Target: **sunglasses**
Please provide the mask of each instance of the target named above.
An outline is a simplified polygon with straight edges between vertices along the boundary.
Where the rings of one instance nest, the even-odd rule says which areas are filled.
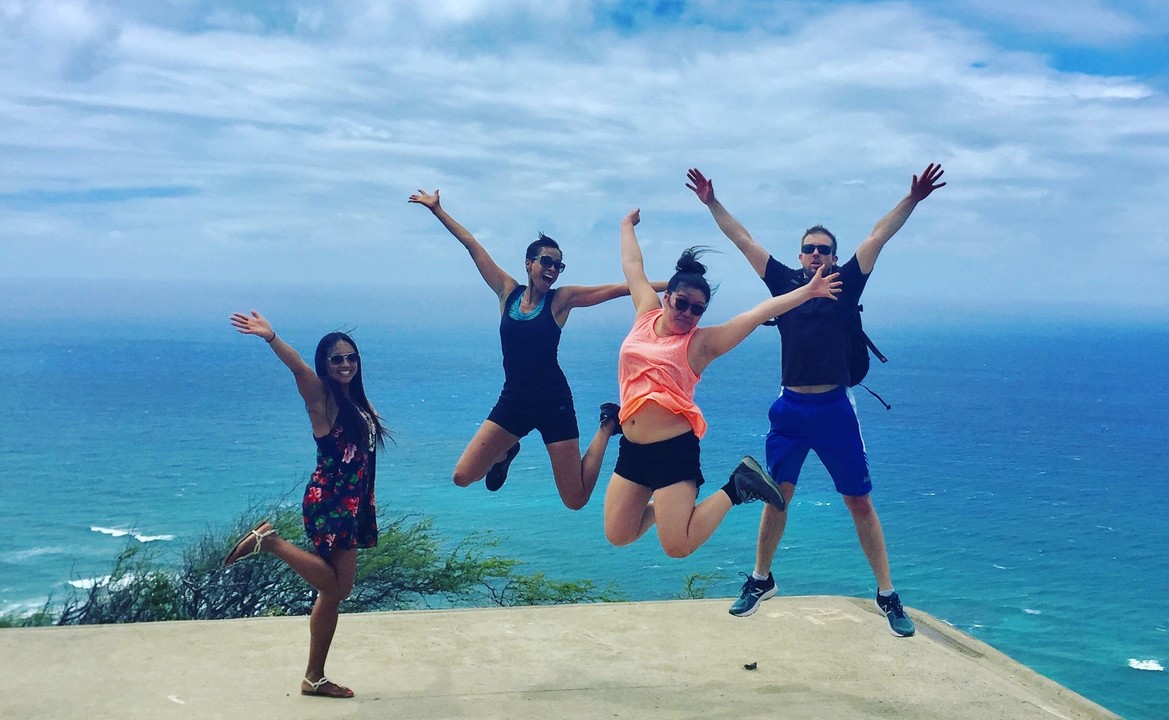
[[[551,257],[546,255],[542,255],[533,259],[538,260],[542,268],[551,269],[555,268],[557,272],[563,272],[566,266],[563,262],[557,261]]]
[[[802,254],[813,254],[814,251],[819,251],[821,255],[828,256],[833,255],[833,249],[831,245],[817,244],[803,244],[801,250]]]
[[[340,366],[343,362],[347,361],[351,364],[357,364],[360,358],[357,352],[345,354],[337,354],[329,356],[328,360],[332,366]]]
[[[707,305],[694,302],[674,295],[673,298],[673,305],[676,311],[680,313],[684,313],[688,311],[696,317],[700,317],[707,309]]]

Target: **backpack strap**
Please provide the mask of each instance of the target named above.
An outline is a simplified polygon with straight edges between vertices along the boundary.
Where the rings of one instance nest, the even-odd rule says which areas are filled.
[[[862,387],[880,402],[885,406],[886,410],[891,410],[891,405],[884,401],[883,398],[862,383],[858,383],[858,386]]]
[[[861,333],[869,350],[881,363],[887,363],[888,361],[887,357],[882,354],[869,337],[862,329]]]

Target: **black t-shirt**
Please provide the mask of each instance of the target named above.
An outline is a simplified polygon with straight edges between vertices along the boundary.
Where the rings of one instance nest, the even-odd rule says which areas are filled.
[[[837,267],[842,285],[836,299],[813,298],[777,318],[781,341],[782,386],[797,386],[833,384],[850,386],[849,357],[851,346],[849,327],[850,314],[854,312],[869,276],[862,272],[855,255],[842,266]],[[811,279],[802,267],[792,269],[782,264],[772,256],[768,261],[763,279],[773,296],[781,296],[804,285]]]

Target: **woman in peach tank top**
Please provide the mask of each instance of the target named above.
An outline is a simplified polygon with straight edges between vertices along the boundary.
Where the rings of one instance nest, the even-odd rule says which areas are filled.
[[[822,270],[804,287],[766,301],[718,326],[697,327],[711,297],[705,266],[697,260],[702,251],[693,247],[684,252],[662,298],[658,295],[645,274],[642,254],[633,228],[640,222],[640,210],[634,210],[621,221],[621,262],[636,312],[633,328],[622,345],[619,364],[621,440],[618,460],[607,490],[604,509],[606,538],[617,547],[632,543],[656,523],[660,542],[667,556],[679,558],[688,556],[708,539],[733,505],[760,499],[784,509],[778,487],[754,459],[746,456],[721,489],[696,505],[699,486],[704,482],[699,463],[699,441],[708,426],[694,399],[695,388],[704,370],[713,360],[735,347],[765,320],[785,312],[813,297],[833,298],[841,287],[835,273],[824,277]]]

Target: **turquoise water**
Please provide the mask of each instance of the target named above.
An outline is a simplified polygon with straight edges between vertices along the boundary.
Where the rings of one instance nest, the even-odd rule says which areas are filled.
[[[868,382],[894,406],[888,412],[861,390],[857,397],[896,584],[908,606],[923,609],[1128,718],[1161,718],[1169,711],[1169,635],[1169,505],[1164,488],[1169,475],[1169,327],[1056,322],[1004,327],[888,324],[866,317],[866,324],[891,362],[873,369]],[[123,320],[0,321],[0,367],[8,379],[0,404],[5,419],[0,454],[0,502],[5,508],[11,540],[0,553],[0,609],[28,608],[109,570],[112,557],[129,541],[172,549],[210,525],[229,523],[251,503],[298,493],[314,458],[309,426],[290,376],[261,342],[233,334],[223,317],[157,323]],[[611,444],[598,494],[582,512],[562,509],[538,437],[527,440],[501,493],[455,488],[448,479],[454,461],[496,397],[501,381],[497,337],[484,322],[446,330],[413,330],[366,323],[353,332],[363,352],[368,393],[395,431],[397,442],[379,460],[379,501],[390,512],[431,514],[439,532],[455,540],[472,530],[491,530],[504,538],[500,551],[554,577],[616,581],[630,600],[677,597],[687,574],[720,574],[712,594],[732,596],[751,567],[758,506],[736,508],[708,544],[686,560],[669,560],[651,536],[629,548],[611,548],[602,537],[600,499],[617,451]],[[814,459],[806,467],[775,570],[781,593],[871,596],[875,587],[845,509]],[[707,370],[697,396],[712,426],[702,448],[707,477],[717,480],[746,452],[761,456],[767,410],[777,385],[778,340],[765,328]],[[563,364],[572,384],[583,429],[592,429],[598,403],[616,398],[615,359],[626,326],[573,320],[562,343]],[[281,334],[307,355],[332,324],[281,325]]]

